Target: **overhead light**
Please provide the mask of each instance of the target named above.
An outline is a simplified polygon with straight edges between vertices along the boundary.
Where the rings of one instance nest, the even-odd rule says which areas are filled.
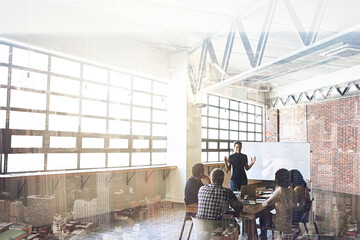
[[[328,57],[333,57],[344,58],[351,57],[360,53],[360,46],[358,45],[346,44],[344,45],[339,47],[331,50],[320,55],[322,55]]]

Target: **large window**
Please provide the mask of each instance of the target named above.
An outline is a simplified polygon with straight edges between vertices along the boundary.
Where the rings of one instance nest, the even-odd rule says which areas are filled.
[[[263,139],[263,108],[260,106],[229,99],[212,95],[207,95],[207,104],[202,110],[202,162],[213,162],[222,161],[223,157],[233,151],[233,142],[237,140],[244,142],[261,142]]]
[[[167,83],[157,80],[133,75],[55,54],[42,50],[34,49],[18,44],[9,43],[2,41],[0,45],[0,147],[0,173],[7,173],[39,171],[73,170],[97,168],[124,167],[166,164],[167,118]]]

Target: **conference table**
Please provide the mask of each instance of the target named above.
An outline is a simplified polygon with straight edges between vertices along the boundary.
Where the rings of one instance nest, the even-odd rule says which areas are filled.
[[[274,207],[268,207],[270,206],[265,207],[260,203],[256,203],[254,204],[245,204],[244,203],[242,212],[239,217],[242,219],[243,225],[243,231],[247,232],[248,236],[248,239],[256,239],[257,236],[256,225],[255,219],[258,218],[263,215],[274,209]],[[187,205],[186,208],[186,212],[195,213],[197,213],[198,209],[198,203],[193,203],[195,204]],[[258,188],[257,191],[257,197],[259,196],[258,193]],[[241,200],[243,199],[238,199]]]

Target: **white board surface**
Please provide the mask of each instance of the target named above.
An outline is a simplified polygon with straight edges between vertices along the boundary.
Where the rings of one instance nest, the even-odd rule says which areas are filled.
[[[274,180],[276,171],[281,168],[285,168],[289,170],[294,169],[298,169],[302,174],[305,179],[310,179],[310,143],[286,143],[276,142],[272,143],[268,142],[243,142],[242,147],[242,153],[248,155],[248,164],[252,163],[251,162],[251,157],[256,156],[256,161],[250,170],[246,172],[249,179],[268,180]]]

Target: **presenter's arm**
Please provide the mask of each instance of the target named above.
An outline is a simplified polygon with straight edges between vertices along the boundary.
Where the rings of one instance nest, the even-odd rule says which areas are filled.
[[[229,163],[226,156],[224,156],[225,168],[227,171],[230,171],[231,167],[231,163]]]
[[[255,155],[252,159],[251,157],[251,163],[249,166],[246,160],[245,166],[245,169],[248,170],[253,166],[256,160],[256,156]]]

